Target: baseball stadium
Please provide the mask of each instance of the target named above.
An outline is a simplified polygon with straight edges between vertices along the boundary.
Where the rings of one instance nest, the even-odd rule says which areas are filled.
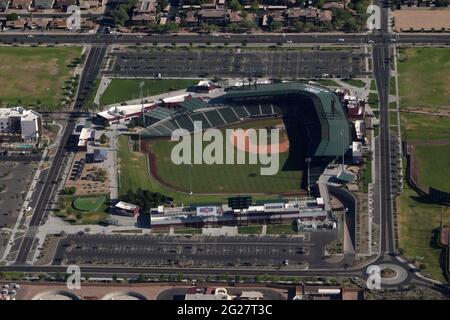
[[[328,164],[334,160],[338,160],[347,151],[352,139],[352,130],[345,111],[337,96],[330,90],[321,86],[294,82],[244,86],[229,90],[223,95],[208,101],[197,98],[185,100],[174,106],[159,106],[145,113],[145,120],[148,125],[139,135],[141,149],[149,155],[150,174],[160,182],[173,190],[185,192],[190,190],[197,194],[266,194],[289,195],[304,194],[308,186],[314,186],[318,178]],[[279,169],[277,174],[268,176],[260,175],[260,164],[236,164],[232,165],[214,164],[175,165],[171,160],[171,151],[177,142],[170,141],[171,133],[178,129],[185,129],[192,133],[197,131],[194,121],[202,121],[202,130],[210,128],[227,129],[264,129],[268,130],[277,128],[281,134],[278,141]],[[248,153],[260,151],[263,146],[254,149],[248,141],[244,149]],[[271,150],[271,145],[265,145],[266,149]]]

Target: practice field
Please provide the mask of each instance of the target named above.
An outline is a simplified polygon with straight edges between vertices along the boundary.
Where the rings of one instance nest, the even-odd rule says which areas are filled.
[[[416,145],[415,149],[419,167],[419,177],[420,185],[424,186],[427,190],[429,186],[442,190],[450,192],[450,169],[450,140],[446,141],[438,142],[435,144],[431,144],[428,141],[426,144]]]
[[[423,106],[449,106],[450,100],[450,49],[446,48],[408,48],[399,50],[398,68],[399,76],[399,88],[402,107]]]
[[[430,203],[426,198],[422,197],[409,187],[405,180],[404,191],[396,200],[399,211],[399,229],[400,247],[405,250],[405,255],[410,258],[419,257],[421,263],[425,264],[426,268],[424,272],[439,280],[444,281],[442,258],[444,254],[443,250],[437,246],[437,231],[440,225],[441,214],[445,207],[437,204]],[[408,143],[414,143],[417,153],[417,160],[419,165],[418,174],[420,184],[424,186],[432,185],[445,190],[449,190],[450,145],[442,142],[450,141],[450,119],[414,114],[401,114],[403,139],[407,138]],[[448,212],[444,217],[444,224],[448,224],[450,220]]]
[[[140,95],[140,90],[139,83],[144,80],[143,95],[146,96],[152,96],[176,90],[186,89],[197,84],[199,80],[189,79],[160,79],[156,80],[150,79],[132,79],[134,80],[126,79],[113,79],[103,94],[100,99],[100,104],[103,105],[118,103],[135,99],[139,99]]]
[[[73,205],[75,209],[88,212],[97,211],[105,201],[105,197],[103,196],[99,196],[97,197],[84,197],[78,198],[73,201]]]
[[[291,152],[291,150],[278,154],[279,160],[279,171],[273,175],[261,175],[260,168],[268,165],[254,164],[248,164],[248,152],[246,156],[246,164],[193,164],[191,171],[188,165],[175,165],[171,159],[172,148],[178,143],[163,139],[147,140],[145,148],[149,151],[151,162],[151,173],[155,178],[171,188],[179,190],[188,191],[190,186],[189,171],[191,172],[192,189],[194,193],[215,193],[219,194],[228,193],[265,193],[278,194],[291,192],[296,193],[302,192],[301,187],[304,160],[301,152]],[[241,129],[275,127],[283,123],[282,119],[264,119],[233,125],[232,129]],[[283,133],[280,137],[280,145],[287,139],[287,135]],[[210,144],[205,142],[203,148]],[[300,142],[296,141],[290,144],[297,144]],[[224,146],[224,155],[227,153]]]
[[[70,65],[81,55],[81,47],[0,47],[0,105],[15,105],[19,104],[28,105],[36,105],[39,101],[45,108],[57,108],[63,95],[63,89],[65,81],[69,80],[72,75],[73,69]]]

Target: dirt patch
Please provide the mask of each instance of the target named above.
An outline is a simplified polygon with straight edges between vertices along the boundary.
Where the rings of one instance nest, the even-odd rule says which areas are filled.
[[[420,29],[430,30],[434,28],[436,30],[441,30],[441,28],[445,28],[446,30],[450,30],[450,10],[447,8],[436,9],[438,8],[430,9],[413,8],[409,9],[396,10],[392,13],[395,19],[394,31],[408,31],[412,28],[414,30],[422,30]]]
[[[241,131],[235,131],[230,137],[230,142],[239,150],[254,154],[265,154],[280,153],[284,153],[289,151],[289,141],[286,135],[282,134],[280,137],[280,142],[277,144],[270,144],[264,145],[255,143],[250,135],[248,130],[245,130],[243,140],[241,134]]]

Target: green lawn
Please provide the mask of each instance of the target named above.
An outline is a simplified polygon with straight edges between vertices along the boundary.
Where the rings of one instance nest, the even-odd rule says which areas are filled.
[[[445,207],[435,204],[430,204],[423,200],[419,195],[409,188],[405,182],[405,190],[397,199],[397,203],[399,208],[400,236],[400,248],[404,249],[405,255],[410,258],[424,258],[420,262],[426,265],[424,272],[441,281],[445,281],[443,267],[440,263],[441,255],[445,255],[442,249],[437,246],[437,231],[440,225],[441,212]],[[450,214],[446,212],[444,224],[450,224]]]
[[[105,220],[109,216],[108,212],[109,208],[109,201],[107,201],[107,197],[104,195],[98,195],[97,197],[89,196],[64,196],[61,201],[59,208],[55,211],[55,215],[61,218],[70,223],[75,224],[97,224]],[[82,208],[84,204],[86,209],[88,207],[95,210],[90,211],[80,210],[74,207],[74,202],[80,199],[89,199],[88,201],[83,203],[83,201],[80,202],[82,206]],[[91,200],[95,198],[95,209],[94,204]],[[103,199],[102,203],[99,199]]]
[[[99,210],[99,209],[105,201],[106,200],[104,196],[98,196],[96,197],[84,197],[76,198],[73,202],[73,207],[77,210],[82,211],[91,212]]]
[[[389,94],[392,95],[396,95],[395,78],[396,77],[391,77],[389,83]]]
[[[426,115],[402,113],[401,117],[402,123],[402,132],[404,136],[404,130],[406,125],[406,132],[408,140],[439,140],[450,139],[450,118],[442,117],[435,117]]]
[[[368,104],[373,108],[379,108],[379,100],[378,93],[370,92],[368,98]]]
[[[199,80],[191,79],[130,79],[113,79],[103,94],[100,98],[100,104],[103,105],[113,104],[135,99],[139,99],[140,95],[140,90],[139,83],[144,80],[143,95],[146,96],[153,96],[171,91],[184,89],[197,84]]]
[[[397,118],[398,116],[396,111],[390,111],[389,114],[389,124],[392,125],[396,125],[398,124],[398,120]]]
[[[155,192],[160,192],[160,193],[173,198],[175,202],[179,205],[183,204],[187,205],[189,202],[189,195],[186,193],[179,192],[172,190],[161,184],[158,181],[148,174],[146,155],[142,153],[130,151],[128,147],[128,136],[121,135],[123,136],[119,136],[119,150],[118,152],[120,168],[120,177],[119,194],[121,195],[127,192],[127,190],[131,190],[135,191],[139,188],[146,189]],[[202,204],[203,203],[227,203],[227,196],[219,195],[198,195],[194,193],[192,198],[194,203]],[[253,200],[278,199],[278,196],[268,196],[253,196]]]
[[[194,193],[268,193],[301,192],[300,186],[302,178],[302,170],[296,170],[286,169],[289,157],[289,152],[279,153],[279,170],[277,174],[273,175],[260,175],[260,168],[264,166],[258,164],[237,164],[233,165],[225,164],[194,164],[192,167],[192,189]],[[165,140],[157,140],[150,143],[150,150],[156,159],[157,167],[157,174],[162,180],[166,184],[180,190],[189,191],[189,165],[175,165],[171,159],[171,154],[173,147],[178,143]],[[263,128],[267,126],[274,126],[282,121],[278,119],[270,119],[241,124],[231,127],[245,129],[249,127],[254,128]],[[289,161],[297,161],[304,163],[300,156],[293,156]],[[204,142],[204,147],[209,144]],[[224,156],[226,152],[224,147]]]
[[[399,84],[399,88],[402,106],[448,106],[450,101],[450,49],[446,48],[409,48],[399,50],[400,56],[398,60]]]
[[[202,228],[175,228],[174,231],[175,234],[193,234],[191,235],[198,234],[202,234]]]
[[[431,186],[441,190],[450,191],[450,145],[416,145],[416,152],[419,163],[419,177],[421,184],[426,187]]]
[[[404,249],[406,257],[424,257],[423,262],[426,266],[425,272],[437,279],[444,281],[443,271],[439,262],[442,251],[436,244],[436,231],[440,224],[440,216],[444,206],[430,203],[419,196],[416,192],[409,188],[405,180],[404,191],[397,199],[397,205],[399,209],[400,239],[400,247]],[[438,145],[426,144],[417,148],[420,165],[420,178],[424,185],[431,184],[449,190],[450,186],[448,182],[450,158],[450,147],[446,145]],[[407,139],[421,141],[425,143],[429,141],[450,139],[450,119],[413,114],[402,113],[401,118],[403,140],[406,134]],[[450,223],[450,217],[447,212],[444,223]]]
[[[261,234],[262,230],[262,225],[251,225],[247,226],[238,226],[238,234]]]
[[[268,224],[267,227],[267,234],[287,234],[285,235],[293,234],[297,234],[297,230],[296,232],[292,223],[288,223],[286,224]]]
[[[371,157],[368,157],[364,165],[364,166],[361,177],[362,186],[363,192],[367,193],[368,191],[368,186],[371,182],[372,184],[372,161]]]
[[[0,105],[15,105],[19,104],[28,105],[36,105],[39,103],[46,109],[59,108],[61,100],[63,96],[63,88],[65,84],[71,78],[74,67],[70,65],[80,57],[81,53],[81,47],[0,47],[0,89]]]
[[[347,79],[349,80],[344,80],[342,81],[352,86],[360,88],[363,88],[365,85],[364,81],[363,81],[359,79]]]
[[[370,90],[376,91],[377,90],[376,81],[373,79],[372,78],[370,85]]]
[[[341,85],[335,81],[331,79],[313,79],[312,81],[316,82],[324,86],[337,87],[341,87]]]

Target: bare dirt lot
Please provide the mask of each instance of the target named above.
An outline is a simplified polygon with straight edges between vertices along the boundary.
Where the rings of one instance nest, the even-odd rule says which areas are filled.
[[[446,30],[450,30],[450,11],[448,8],[436,9],[414,8],[412,9],[407,9],[397,10],[392,13],[395,21],[394,31],[408,31],[412,28],[414,30],[422,30],[420,29],[430,30],[434,28],[435,30],[439,30],[444,27]]]
[[[82,171],[80,179],[77,180],[67,179],[65,186],[67,188],[76,187],[76,195],[100,194],[104,194],[109,193],[111,180],[107,173],[106,163],[86,163]],[[85,152],[79,152],[74,156],[74,161],[71,168],[71,173],[74,169],[75,162],[85,158]],[[106,177],[104,181],[94,179],[100,170],[106,172]]]

